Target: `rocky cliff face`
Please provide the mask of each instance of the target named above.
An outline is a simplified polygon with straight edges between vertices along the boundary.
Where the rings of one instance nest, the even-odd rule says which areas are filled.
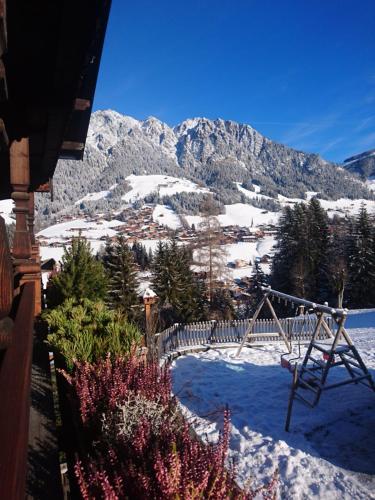
[[[52,204],[46,196],[38,196],[37,205],[38,217],[48,218],[61,212],[81,210],[73,203],[89,193],[105,190],[116,184],[110,196],[90,207],[97,210],[118,207],[121,203],[121,197],[129,188],[125,178],[130,175],[161,174],[187,178],[210,188],[221,201],[228,204],[240,201],[240,193],[233,182],[243,183],[251,188],[251,184],[259,184],[262,193],[275,197],[279,194],[291,197],[303,197],[306,191],[318,191],[321,197],[333,198],[344,197],[356,198],[370,196],[364,183],[339,166],[326,161],[317,155],[300,152],[267,139],[249,125],[221,119],[211,120],[204,118],[188,119],[173,128],[153,117],[140,121],[113,111],[96,111],[92,116],[83,162],[59,161],[54,178],[55,200]]]

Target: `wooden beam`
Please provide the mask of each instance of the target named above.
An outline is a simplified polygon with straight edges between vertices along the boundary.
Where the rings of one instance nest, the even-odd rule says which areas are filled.
[[[267,299],[268,295],[267,293],[266,293],[261,301],[258,306],[253,316],[250,321],[249,325],[245,333],[241,343],[240,346],[237,351],[236,356],[237,357],[239,356],[244,345],[247,340],[248,336],[251,334],[256,320],[261,310]]]
[[[278,328],[280,335],[283,339],[288,349],[289,353],[293,352],[292,351],[292,347],[290,342],[289,342],[280,322],[272,305],[267,295],[266,300],[266,302],[269,308]]]
[[[16,140],[12,142],[10,150],[10,160],[11,164],[10,177],[11,183],[15,189],[15,186],[20,187],[20,191],[27,192],[30,183],[29,160],[29,142],[28,138],[23,138],[18,141]]]
[[[41,193],[49,192],[51,196],[51,200],[53,203],[53,178],[50,178],[48,182],[45,183],[40,185],[36,188],[34,192],[43,192]]]
[[[75,100],[74,106],[74,110],[77,111],[84,111],[90,108],[91,105],[91,101],[87,99],[77,98]]]
[[[35,190],[35,192],[42,192],[40,193],[46,192],[50,192],[51,188],[50,187],[50,183],[49,181],[45,183],[38,186]]]
[[[4,150],[8,149],[9,145],[9,141],[5,126],[5,125],[2,119],[0,119],[0,148]]]
[[[6,50],[7,46],[7,34],[6,13],[6,0],[0,0],[0,56],[2,56]]]
[[[2,60],[0,58],[0,101],[4,101],[8,99],[8,91],[6,78],[6,74],[5,67]]]
[[[28,229],[27,218],[29,211],[29,197],[28,190],[30,182],[29,159],[29,142],[28,138],[23,138],[19,141],[13,141],[10,148],[10,179],[14,191],[11,196],[15,203],[15,207],[13,210],[16,216],[16,228],[13,240],[13,257],[16,259],[29,259],[31,256],[31,247],[30,234]]]
[[[84,148],[84,143],[77,142],[71,141],[64,141],[61,148],[62,150],[73,151],[82,151]]]

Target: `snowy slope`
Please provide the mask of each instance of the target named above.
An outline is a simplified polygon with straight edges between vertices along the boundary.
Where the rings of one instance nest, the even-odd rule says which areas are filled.
[[[279,216],[279,214],[275,212],[270,212],[247,204],[237,203],[238,204],[225,205],[225,214],[217,216],[221,226],[235,225],[253,227],[259,225],[276,224]]]
[[[225,214],[218,215],[218,219],[221,226],[227,226],[234,225],[254,228],[254,232],[259,225],[276,224],[280,214],[279,212],[271,212],[249,205],[241,203],[236,203],[238,204],[225,205]],[[185,217],[190,226],[194,224],[197,228],[203,219],[199,216],[191,216],[187,215]]]
[[[232,413],[232,425],[230,445],[230,457],[236,461],[240,484],[252,480],[256,486],[269,478],[278,467],[280,476],[280,498],[285,499],[360,500],[375,498],[375,393],[360,385],[349,385],[324,393],[318,406],[311,410],[297,401],[294,406],[290,433],[285,433],[284,428],[291,374],[280,367],[280,354],[285,351],[280,345],[243,349],[239,359],[235,357],[236,349],[213,349],[203,353],[179,357],[173,364],[173,381],[174,393],[178,395],[184,413],[193,424],[199,434],[211,440],[217,439],[222,423],[222,412],[227,403]],[[373,327],[349,330],[356,345],[371,372],[375,377],[375,310],[367,312],[367,324]],[[363,315],[353,314],[352,326],[363,324]],[[331,381],[341,375],[343,368],[330,372]]]
[[[233,183],[237,186],[237,189],[249,199],[272,199],[271,197],[261,194],[260,193],[260,187],[256,185],[253,184],[254,191],[251,191],[247,189],[243,188],[239,182],[237,182]]]
[[[116,228],[124,224],[123,222],[116,220],[107,221],[103,219],[92,221],[79,219],[53,225],[39,232],[36,236],[48,240],[48,244],[52,245],[55,243],[60,245],[69,243],[70,238],[80,235],[86,237],[91,246],[92,251],[95,255],[105,243],[101,238],[106,236],[110,237],[117,234]],[[61,260],[64,250],[62,246],[57,247],[41,245],[40,248],[41,259],[44,260],[49,258],[53,258],[57,261]]]
[[[79,205],[81,203],[85,201],[96,201],[100,199],[107,198],[110,194],[110,193],[117,185],[118,184],[114,184],[107,190],[97,192],[89,193],[75,202],[75,205]]]
[[[153,220],[161,225],[163,225],[175,230],[181,227],[181,223],[179,217],[171,208],[164,205],[157,205],[153,211]]]
[[[184,178],[180,179],[174,177],[162,175],[131,175],[126,178],[132,189],[121,198],[127,202],[132,202],[138,199],[142,199],[153,192],[158,193],[161,197],[183,192],[199,192],[203,193],[208,191],[207,189],[201,188],[196,184]]]
[[[53,225],[37,233],[38,237],[54,238],[58,241],[76,236],[80,233],[85,237],[94,239],[99,238],[102,236],[112,236],[117,233],[111,228],[115,228],[124,224],[122,221],[115,220],[108,221],[104,220],[94,221],[91,222],[83,219],[74,219],[74,220]]]

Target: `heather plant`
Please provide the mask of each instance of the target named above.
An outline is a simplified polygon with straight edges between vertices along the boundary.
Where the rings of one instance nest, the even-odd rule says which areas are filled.
[[[254,498],[259,495],[264,498],[275,498],[276,476],[272,479],[269,486],[257,491],[241,491],[235,483],[235,472],[233,467],[227,468],[226,463],[230,429],[230,415],[227,409],[224,414],[224,424],[220,439],[216,444],[208,444],[193,437],[187,423],[179,414],[176,401],[171,392],[171,376],[168,368],[161,368],[155,363],[144,363],[133,353],[130,357],[113,359],[108,357],[94,364],[75,362],[74,376],[66,375],[77,396],[83,426],[89,447],[89,453],[76,463],[75,471],[83,498],[121,499],[125,498],[196,499],[200,498],[215,499],[231,498],[242,499]]]
[[[153,401],[146,398],[143,395],[131,393],[123,404],[118,404],[118,412],[108,413],[103,415],[103,424],[102,428],[104,436],[108,439],[117,439],[118,436],[123,436],[130,439],[142,419],[149,421],[152,427],[152,433],[159,436],[162,432],[162,428],[165,424],[165,416],[166,410],[159,400]],[[174,423],[179,420],[179,414],[176,407],[175,411],[170,411],[168,420]]]
[[[42,315],[49,327],[49,333],[47,337],[47,341],[54,352],[60,353],[64,357],[69,371],[73,368],[74,360],[93,362],[109,353],[113,356],[121,356],[129,354],[132,346],[140,342],[141,334],[135,326],[127,322],[125,318],[117,311],[109,310],[103,302],[94,302],[87,299],[83,299],[77,302],[72,299],[68,299],[61,305],[52,310],[48,310]]]

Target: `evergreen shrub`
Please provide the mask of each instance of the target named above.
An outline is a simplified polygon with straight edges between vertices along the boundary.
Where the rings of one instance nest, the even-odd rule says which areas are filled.
[[[55,307],[61,304],[67,299],[71,298],[78,300],[85,298],[92,300],[99,300],[104,299],[107,293],[107,281],[102,263],[92,255],[90,243],[84,238],[80,236],[72,239],[71,247],[65,247],[60,272],[50,279],[47,289],[47,299],[48,307]]]
[[[121,356],[129,354],[132,346],[139,343],[141,339],[141,334],[135,326],[127,322],[119,312],[109,310],[103,302],[96,302],[85,299],[77,302],[72,299],[68,299],[61,305],[52,310],[46,310],[43,314],[43,319],[47,322],[50,332],[47,337],[47,342],[53,350],[64,357],[69,370],[73,369],[74,359],[83,362],[94,362],[110,353],[113,356]]]

